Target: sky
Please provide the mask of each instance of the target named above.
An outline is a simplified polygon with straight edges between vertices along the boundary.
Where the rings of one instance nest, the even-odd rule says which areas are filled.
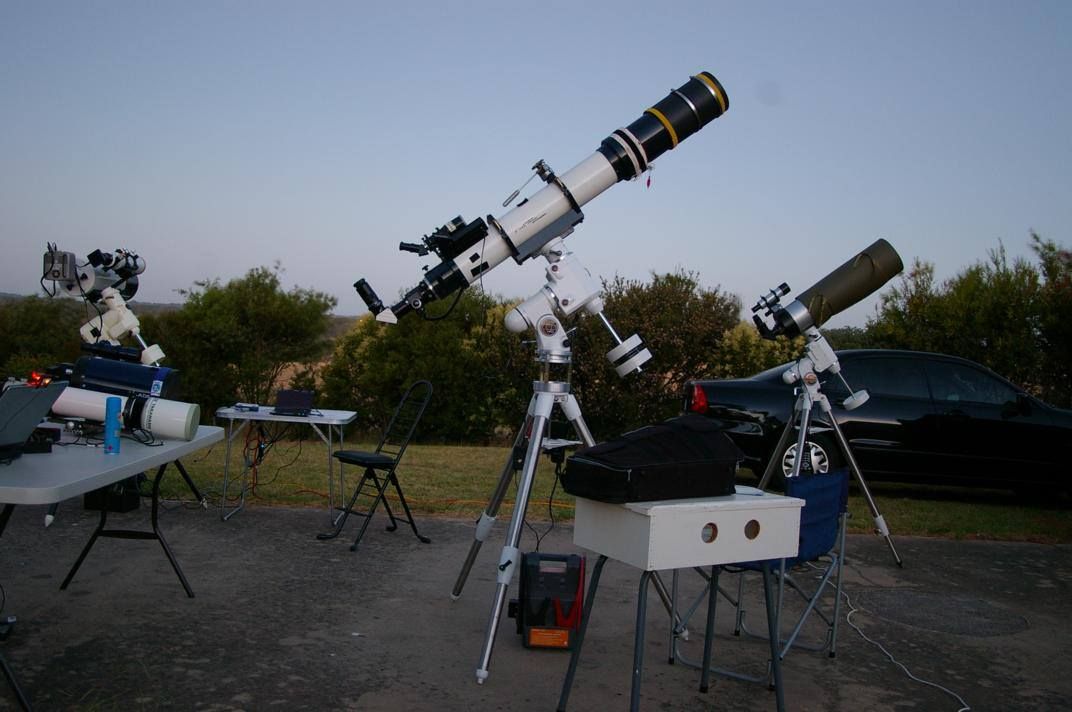
[[[881,236],[891,242],[908,266],[916,259],[934,263],[939,279],[949,278],[1003,244],[1010,257],[1030,258],[1029,231],[1068,247],[1072,240],[1072,3],[1066,2],[565,2],[303,2],[182,0],[171,2],[4,0],[0,10],[0,292],[35,293],[46,242],[83,256],[96,249],[131,248],[148,262],[136,300],[175,303],[196,280],[237,278],[255,267],[281,264],[283,283],[336,295],[339,315],[365,312],[351,284],[365,277],[387,302],[419,282],[422,266],[438,262],[397,250],[457,216],[503,215],[502,201],[527,179],[536,160],[545,159],[560,175],[589,156],[603,139],[701,70],[717,76],[729,95],[729,111],[656,161],[652,179],[617,184],[584,206],[585,220],[566,243],[595,276],[640,279],[680,269],[695,273],[703,286],[738,295],[746,307],[783,280],[799,293]],[[484,289],[508,297],[528,297],[544,284],[544,262],[504,262],[485,277]],[[880,292],[830,320],[828,326],[863,326]]]

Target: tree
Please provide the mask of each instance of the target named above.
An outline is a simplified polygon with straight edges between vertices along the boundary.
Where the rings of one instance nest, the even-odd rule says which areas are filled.
[[[142,318],[144,328],[154,335],[168,355],[167,364],[181,370],[185,398],[202,406],[202,416],[208,419],[218,406],[239,401],[269,403],[285,369],[295,364],[309,364],[324,354],[330,346],[326,338],[330,311],[336,304],[335,297],[299,287],[284,292],[280,279],[280,266],[272,268],[252,268],[244,277],[231,280],[224,286],[217,280],[199,281],[187,292],[185,304],[176,311]]]
[[[1053,241],[1046,241],[1032,231],[1031,236],[1031,246],[1039,261],[1043,282],[1039,294],[1040,309],[1039,334],[1041,360],[1040,369],[1041,396],[1050,402],[1063,407],[1072,407],[1072,312],[1072,252],[1058,247]]]
[[[419,438],[453,442],[486,441],[495,437],[504,423],[515,428],[523,418],[535,371],[528,347],[523,347],[517,335],[506,332],[502,319],[510,306],[491,296],[467,289],[448,318],[433,321],[411,316],[390,327],[375,321],[370,315],[361,319],[349,333],[339,339],[329,364],[322,372],[324,393],[330,404],[358,410],[360,423],[371,430],[382,430],[405,388],[415,380],[426,379],[433,383],[433,398],[417,434]]]
[[[604,312],[622,338],[638,333],[654,355],[640,373],[619,378],[604,355],[616,344],[605,330],[592,319],[581,325],[573,339],[573,390],[577,395],[590,427],[599,438],[609,438],[625,430],[662,420],[680,411],[684,382],[713,375],[719,362],[723,334],[737,322],[741,306],[738,298],[715,289],[701,288],[697,274],[680,271],[653,275],[648,283],[616,277],[604,283]]]
[[[877,316],[867,321],[867,330],[876,348],[892,348],[928,351],[941,350],[936,348],[940,340],[942,327],[938,313],[939,296],[934,283],[934,265],[916,258],[909,270],[901,275],[898,283],[881,296]]]
[[[900,284],[882,296],[878,317],[867,325],[877,347],[903,348],[952,354],[980,362],[1025,387],[1036,384],[1038,377],[1037,335],[1039,322],[1038,299],[1038,273],[1025,260],[1017,259],[1010,266],[1003,246],[989,252],[988,261],[971,265],[936,289],[934,282],[934,266],[916,260],[911,270],[901,277]]]
[[[851,326],[833,328],[823,328],[822,331],[828,342],[837,350],[875,348],[871,335],[867,329]]]
[[[34,296],[0,303],[0,375],[26,378],[32,370],[40,370],[57,363],[72,361],[78,357],[81,343],[79,329],[82,323],[89,320],[91,314],[86,314],[84,306],[78,302],[63,298],[50,299]]]
[[[805,339],[801,336],[791,339],[781,336],[771,340],[763,339],[751,322],[741,321],[723,334],[717,363],[708,375],[714,378],[739,378],[749,376],[771,367],[797,359],[802,353]]]

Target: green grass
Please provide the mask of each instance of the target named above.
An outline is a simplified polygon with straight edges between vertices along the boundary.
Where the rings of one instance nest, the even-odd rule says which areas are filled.
[[[1066,501],[1046,500],[1028,503],[1001,491],[945,488],[918,488],[870,483],[879,509],[893,535],[911,535],[964,539],[983,539],[1053,543],[1072,543],[1072,510]],[[508,447],[412,445],[397,472],[407,499],[415,514],[475,519],[488,503],[508,455]],[[321,441],[278,442],[260,467],[248,506],[327,507],[327,450]],[[573,515],[573,498],[558,487],[552,495],[554,480],[553,466],[544,456],[539,465],[528,509],[529,520],[548,520],[549,498],[556,519],[569,520]],[[222,442],[210,450],[183,460],[188,471],[213,504],[219,505],[225,447]],[[864,498],[855,490],[850,497],[850,532],[870,532],[874,526]],[[169,474],[163,486],[164,496],[189,499],[190,492],[176,475]],[[241,436],[236,439],[231,462],[232,479],[241,472]],[[499,515],[511,512],[516,493],[516,481],[508,492]],[[352,487],[360,473],[354,468],[347,468],[347,485]],[[367,442],[346,445],[358,449],[370,449],[375,445]],[[229,487],[231,497],[238,491]]]

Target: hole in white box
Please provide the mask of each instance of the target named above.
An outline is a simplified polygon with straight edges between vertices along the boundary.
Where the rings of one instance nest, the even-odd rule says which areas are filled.
[[[705,524],[701,532],[701,538],[703,542],[708,543],[714,542],[718,535],[718,529],[717,524],[710,522]]]
[[[747,522],[744,528],[745,535],[749,540],[753,540],[760,534],[760,525],[758,521],[754,519]]]

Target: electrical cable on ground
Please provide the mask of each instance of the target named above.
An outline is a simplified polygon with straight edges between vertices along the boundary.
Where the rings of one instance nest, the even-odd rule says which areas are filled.
[[[842,589],[841,594],[844,598],[849,609],[846,615],[846,623],[855,630],[862,639],[876,647],[886,656],[889,661],[901,669],[907,677],[914,681],[937,689],[955,699],[961,706],[956,712],[969,712],[971,708],[960,695],[942,685],[921,678],[912,673],[904,664],[899,661],[880,643],[866,635],[863,631],[852,619],[853,614],[857,613],[859,609],[854,606],[847,592]]]

